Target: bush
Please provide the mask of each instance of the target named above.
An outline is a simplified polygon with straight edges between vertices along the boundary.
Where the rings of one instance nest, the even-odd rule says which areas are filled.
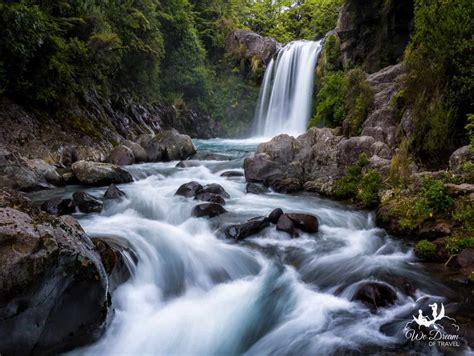
[[[380,189],[381,183],[381,177],[379,173],[375,170],[369,169],[362,177],[359,184],[356,198],[360,201],[367,207],[372,207],[376,206],[379,200],[378,193]]]
[[[351,69],[347,74],[347,92],[345,98],[345,106],[347,114],[346,120],[347,124],[345,134],[351,136],[355,136],[360,134],[362,124],[366,120],[373,102],[373,92],[368,82],[366,73],[359,68]]]
[[[421,240],[416,244],[415,249],[415,254],[421,259],[426,261],[433,260],[436,256],[436,249],[437,251],[436,245],[431,242],[427,240]]]
[[[393,157],[391,161],[390,170],[390,178],[392,185],[396,186],[407,187],[411,175],[409,151],[410,141],[405,138],[401,143],[398,151]]]
[[[474,236],[469,237],[465,238],[457,236],[452,237],[447,239],[446,248],[451,255],[456,254],[462,251],[463,249],[468,248],[473,248],[474,246]]]
[[[454,201],[446,189],[442,180],[438,179],[425,178],[421,188],[420,196],[422,200],[425,200],[428,207],[438,213],[444,212],[452,205]]]

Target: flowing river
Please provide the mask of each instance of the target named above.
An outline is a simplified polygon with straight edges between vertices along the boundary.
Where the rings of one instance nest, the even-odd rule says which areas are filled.
[[[373,352],[406,349],[408,344],[403,328],[421,306],[434,301],[443,302],[449,290],[430,276],[416,261],[412,252],[375,225],[373,212],[359,211],[314,195],[284,195],[271,192],[259,195],[246,194],[244,177],[227,179],[219,175],[226,170],[242,170],[243,158],[256,149],[256,142],[251,140],[195,140],[198,151],[195,167],[175,168],[176,162],[143,164],[126,167],[134,176],[136,182],[119,187],[127,193],[127,199],[106,206],[101,214],[78,215],[80,223],[90,236],[117,236],[129,241],[138,254],[138,262],[129,281],[118,288],[113,295],[114,317],[105,335],[96,344],[72,352],[76,354],[99,355],[201,355],[244,354],[252,355],[281,354],[321,355],[345,352]],[[306,212],[318,216],[321,230],[316,234],[304,234],[294,239],[270,226],[261,233],[238,243],[224,238],[221,228],[227,224],[244,222],[253,217],[265,216],[278,206],[286,212]],[[230,195],[225,207],[229,212],[213,219],[191,218],[191,209],[201,201],[174,195],[179,186],[193,180],[205,184],[220,183]],[[395,305],[372,312],[365,304],[351,300],[357,288],[367,281],[378,281],[389,284],[398,292]],[[228,154],[233,160],[215,161],[198,160],[209,153]],[[101,197],[105,189],[91,187],[88,192]],[[70,187],[59,193],[66,196],[83,187]],[[408,345],[411,349],[424,346],[420,343]]]

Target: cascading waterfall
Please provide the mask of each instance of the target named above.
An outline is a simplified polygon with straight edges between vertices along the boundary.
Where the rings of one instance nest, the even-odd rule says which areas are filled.
[[[285,46],[279,53],[276,60],[272,59],[266,70],[260,93],[255,119],[256,127],[255,132],[256,136],[272,137],[279,134],[285,133],[293,135],[298,135],[305,132],[311,114],[314,74],[318,56],[322,47],[322,41],[294,41]]]

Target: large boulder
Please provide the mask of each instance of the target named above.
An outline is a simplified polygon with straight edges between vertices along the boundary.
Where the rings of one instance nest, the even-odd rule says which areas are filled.
[[[284,176],[284,167],[280,164],[271,160],[271,159],[268,155],[264,153],[260,153],[251,158],[245,158],[244,163],[245,177],[248,182],[263,182],[269,179],[282,179]]]
[[[314,216],[310,214],[296,213],[287,213],[289,214],[285,214],[294,224],[295,226],[305,232],[310,233],[314,233],[318,232],[319,225],[317,217]]]
[[[1,191],[0,199],[0,333],[3,337],[0,343],[0,353],[5,355],[36,354],[56,354],[95,341],[104,330],[108,313],[108,296],[107,275],[92,242],[71,216],[57,218],[33,208],[29,202],[15,194]]]
[[[42,210],[52,215],[58,216],[67,215],[73,214],[75,212],[76,206],[72,199],[64,199],[60,197],[56,197],[48,200],[41,205],[41,210]]]
[[[268,218],[264,217],[258,217],[250,220],[245,223],[230,226],[225,229],[225,234],[227,238],[231,238],[237,240],[242,240],[247,238],[260,232],[264,229],[269,226],[270,223]]]
[[[75,204],[80,211],[84,213],[100,213],[103,208],[103,202],[99,200],[93,196],[85,192],[75,192],[73,195],[73,200]]]
[[[82,184],[98,186],[129,183],[133,181],[133,177],[128,172],[116,165],[106,163],[102,163],[87,161],[80,161],[73,163],[72,168],[73,173]]]
[[[184,160],[197,152],[190,137],[189,136],[180,134],[174,131],[170,131],[166,130],[158,133],[155,135],[143,135],[139,138],[138,142],[145,150],[148,156],[148,160],[153,162],[157,161],[161,161]]]
[[[111,184],[108,188],[104,194],[104,199],[107,200],[119,200],[127,196],[125,192],[119,189],[115,184]]]
[[[192,209],[192,216],[195,217],[205,217],[212,218],[225,213],[227,212],[223,207],[222,205],[215,203],[203,203],[205,204],[200,204],[196,206]]]
[[[135,156],[132,150],[129,148],[123,145],[119,145],[119,146],[114,147],[107,157],[106,162],[117,165],[121,166],[126,165],[130,165],[135,163]]]
[[[203,186],[199,183],[195,181],[191,181],[191,182],[181,185],[176,192],[175,195],[178,195],[186,197],[195,197],[198,193],[202,191]]]
[[[465,172],[466,165],[474,165],[474,150],[471,145],[467,145],[460,148],[453,152],[449,160],[449,166],[451,171],[455,173],[461,174]]]
[[[198,192],[201,193],[210,193],[218,195],[226,199],[230,198],[230,196],[221,185],[214,183],[206,185]]]
[[[140,162],[146,162],[148,159],[147,154],[145,150],[142,146],[137,143],[133,142],[129,140],[124,140],[124,141],[120,143],[124,146],[128,147],[132,152],[134,156],[137,163]]]
[[[281,44],[274,39],[269,37],[263,37],[253,31],[240,29],[236,29],[229,33],[226,40],[226,52],[239,60],[245,59],[251,61],[254,57],[264,64],[268,64],[273,55],[281,48]]]
[[[291,236],[294,237],[297,235],[295,231],[295,226],[293,222],[286,214],[282,214],[277,221],[276,227],[278,231],[282,231],[287,233]]]

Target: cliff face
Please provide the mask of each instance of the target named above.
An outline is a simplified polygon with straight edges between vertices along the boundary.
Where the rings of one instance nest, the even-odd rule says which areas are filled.
[[[386,66],[399,62],[407,45],[413,25],[413,14],[414,0],[348,0],[341,10],[336,31],[341,41],[341,49],[344,66],[349,67],[362,64],[363,69],[370,73],[374,72]]]

